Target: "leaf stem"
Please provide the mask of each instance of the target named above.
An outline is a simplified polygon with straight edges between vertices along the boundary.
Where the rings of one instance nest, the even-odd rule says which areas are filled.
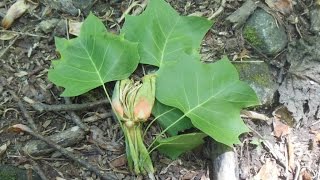
[[[174,108],[171,109],[161,114],[153,119],[148,125],[144,131],[143,136],[144,137],[151,126],[155,121],[164,115],[174,110]]]
[[[108,93],[105,85],[103,82],[102,86],[105,94],[108,100],[109,101],[113,112],[116,112],[114,107],[112,103],[112,101],[109,94]],[[114,114],[115,119],[117,120],[120,125],[121,129],[124,130],[123,127],[123,126],[120,119],[116,113],[111,113]]]
[[[169,126],[165,129],[158,135],[156,137],[153,141],[149,146],[148,149],[149,153],[152,153],[149,151],[150,149],[157,140],[169,129],[176,124],[185,117],[186,117],[186,114],[185,114],[183,115],[176,121]]]

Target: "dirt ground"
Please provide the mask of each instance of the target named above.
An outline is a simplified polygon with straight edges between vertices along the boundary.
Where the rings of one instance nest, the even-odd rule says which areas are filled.
[[[113,120],[109,105],[104,101],[94,106],[72,111],[63,110],[59,105],[68,104],[68,100],[58,96],[63,91],[47,80],[47,73],[52,60],[59,57],[54,44],[54,37],[73,38],[66,30],[69,21],[82,21],[90,11],[102,19],[109,30],[117,33],[123,23],[118,21],[133,2],[113,0],[107,1],[97,0],[78,14],[73,15],[62,9],[52,7],[45,1],[37,2],[19,18],[14,21],[12,27],[6,30],[1,27],[0,32],[0,159],[0,165],[11,165],[23,168],[32,169],[41,174],[43,179],[100,179],[96,174],[58,152],[54,152],[35,157],[24,153],[23,149],[26,144],[36,139],[27,133],[9,131],[8,127],[17,124],[24,124],[29,126],[32,118],[40,134],[44,136],[49,136],[76,126],[71,119],[77,116],[85,122],[94,131],[71,143],[67,150],[83,157],[100,170],[115,175],[117,179],[149,179],[145,177],[136,177],[130,174],[126,162],[123,135],[117,122]],[[267,120],[253,120],[245,117],[246,124],[251,128],[252,132],[241,137],[242,144],[234,147],[238,157],[239,179],[301,179],[305,180],[314,179],[319,179],[319,148],[318,144],[320,123],[315,119],[300,124],[292,121],[289,114],[283,114],[276,93],[274,103],[269,106],[258,107],[252,110],[271,118]],[[267,60],[276,73],[285,67],[287,48],[275,57],[267,56],[256,51],[244,41],[241,33],[242,29],[232,29],[232,25],[224,20],[242,5],[244,1],[236,0],[231,0],[226,2],[222,11],[217,17],[213,26],[206,36],[203,42],[202,55],[204,61],[210,61],[226,55],[231,59],[240,58],[249,56],[258,59]],[[210,163],[208,149],[206,145],[182,156],[177,160],[173,161],[155,151],[152,156],[156,172],[156,179],[209,179]],[[276,13],[284,22],[290,42],[311,35],[308,10],[313,1],[305,1],[297,0],[292,12],[301,20],[296,24],[290,24],[291,17]],[[219,1],[193,0],[170,0],[169,3],[182,15],[195,15],[208,17],[218,10],[221,5]],[[102,90],[98,88],[82,96],[71,98],[72,103],[79,104],[96,102],[104,99]],[[49,105],[58,105],[58,109],[50,111],[40,111],[31,106],[30,102],[39,102]],[[6,0],[0,3],[0,16],[4,17],[8,9],[15,1]],[[152,138],[159,128],[155,126],[151,128],[148,138]],[[280,122],[275,119],[288,115],[288,122]],[[137,8],[133,8],[130,14]],[[279,74],[275,74],[275,80]]]

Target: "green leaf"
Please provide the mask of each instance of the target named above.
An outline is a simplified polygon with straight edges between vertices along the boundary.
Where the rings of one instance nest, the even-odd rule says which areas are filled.
[[[164,129],[165,129],[174,123],[181,117],[185,114],[178,109],[173,107],[167,106],[163,104],[158,101],[156,101],[154,106],[152,112],[155,117],[159,117],[157,121],[158,124]],[[193,126],[189,118],[185,117],[168,129],[166,132],[171,136],[177,135],[180,132],[184,131],[184,130],[192,128]]]
[[[125,38],[131,41],[140,43],[139,48],[139,52],[141,56],[141,63],[153,65],[160,67],[164,64],[180,59],[179,57],[183,54],[198,54],[198,50],[200,49],[200,44],[205,34],[213,24],[211,21],[201,17],[181,16],[167,3],[163,0],[150,0],[150,1],[145,11],[139,16],[126,16],[125,22],[122,29],[122,32],[125,36]]]
[[[90,14],[81,27],[80,36],[70,40],[59,38],[55,38],[55,41],[57,49],[60,53],[61,57],[59,60],[53,61],[53,68],[49,70],[48,79],[57,85],[65,88],[65,89],[61,96],[77,96],[102,85],[107,82],[127,78],[137,67],[139,59],[137,44],[125,40],[123,36],[117,36],[107,32],[102,22],[92,14]]]
[[[172,159],[176,159],[179,155],[183,153],[191,150],[195,148],[204,143],[204,142],[203,138],[207,136],[206,134],[202,133],[192,133],[188,134],[185,134],[171,137],[163,139],[158,140],[157,143],[158,148],[157,149],[162,153],[168,156]]]
[[[240,134],[248,131],[248,129],[240,117],[240,111],[242,108],[259,104],[259,101],[254,91],[244,82],[240,81],[236,70],[227,58],[211,64],[200,63],[202,62],[189,56],[184,58],[188,59],[161,69],[158,75],[156,97],[161,103],[178,108],[192,121],[193,125],[216,140],[230,146],[240,142],[238,138]]]

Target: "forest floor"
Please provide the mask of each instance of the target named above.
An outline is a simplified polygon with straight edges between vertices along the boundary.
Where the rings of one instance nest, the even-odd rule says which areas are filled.
[[[123,135],[117,122],[113,120],[108,104],[104,100],[103,91],[98,88],[78,97],[71,98],[72,104],[81,104],[88,103],[85,108],[73,109],[67,106],[65,110],[63,105],[69,104],[68,100],[59,96],[62,91],[48,80],[47,73],[51,65],[51,61],[58,58],[54,41],[54,37],[72,38],[73,36],[67,31],[73,22],[81,22],[90,11],[100,18],[111,32],[118,33],[123,23],[122,14],[136,12],[137,6],[127,12],[128,8],[133,2],[112,0],[108,1],[99,0],[82,2],[85,9],[76,14],[66,7],[53,7],[42,1],[35,3],[31,1],[27,11],[19,18],[15,20],[9,29],[0,28],[0,162],[0,166],[10,165],[25,169],[34,169],[42,178],[53,179],[99,179],[95,173],[58,152],[54,152],[35,157],[24,153],[23,149],[26,144],[36,139],[34,136],[21,132],[13,132],[7,129],[16,124],[24,124],[28,126],[33,121],[41,135],[48,136],[62,132],[76,126],[71,119],[78,117],[92,129],[90,133],[85,135],[80,132],[77,142],[70,143],[67,150],[75,154],[82,156],[101,171],[113,174],[118,179],[143,179],[148,177],[135,177],[129,172],[126,161]],[[264,180],[275,179],[319,179],[320,174],[319,155],[320,127],[319,116],[313,116],[307,120],[292,121],[290,114],[282,114],[282,117],[289,116],[290,121],[280,122],[273,120],[280,117],[278,110],[282,108],[279,98],[279,93],[276,93],[272,104],[252,109],[269,118],[265,120],[258,120],[244,119],[252,132],[241,136],[242,144],[234,147],[238,157],[239,179],[260,179]],[[224,4],[222,10],[215,18],[215,23],[203,40],[202,57],[205,62],[219,59],[226,54],[229,59],[237,61],[240,59],[245,61],[247,57],[267,61],[274,73],[274,79],[279,79],[280,70],[288,71],[287,58],[289,57],[287,48],[277,55],[272,57],[256,51],[242,38],[242,28],[233,29],[231,24],[226,22],[226,18],[240,7],[245,2],[240,0],[230,0]],[[177,160],[171,160],[157,152],[152,153],[152,157],[156,171],[156,179],[209,179],[210,163],[207,146],[203,146],[183,155]],[[290,15],[285,16],[280,13],[275,13],[286,25],[286,31],[290,43],[314,35],[310,30],[310,9],[315,1],[293,1],[293,8],[292,12],[298,20],[295,24],[289,23],[293,20]],[[182,15],[193,15],[209,17],[221,7],[220,1],[198,0],[169,0],[170,5]],[[3,18],[14,1],[7,0],[0,2],[0,16]],[[29,105],[33,102],[39,102],[49,105],[57,105],[57,109],[49,111],[50,106],[45,106],[42,112]],[[152,134],[158,132],[159,127],[153,126],[148,136],[152,139]],[[312,107],[305,107],[306,117]],[[320,99],[316,95],[317,104],[318,111]],[[277,0],[277,2],[291,2],[291,0]]]

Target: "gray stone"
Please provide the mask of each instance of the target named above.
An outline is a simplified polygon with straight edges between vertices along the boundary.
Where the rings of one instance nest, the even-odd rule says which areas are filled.
[[[71,15],[75,16],[79,15],[80,10],[81,11],[84,11],[85,14],[89,14],[88,13],[90,9],[93,5],[95,1],[93,0],[44,0],[48,6],[49,6],[54,9],[56,9],[65,13],[71,14]]]
[[[262,9],[257,8],[255,12],[250,16],[245,25],[243,31],[243,36],[252,46],[256,48],[263,53],[270,55],[275,55],[285,48],[288,42],[286,33],[284,28],[280,24],[276,22],[275,18]]]
[[[17,167],[8,165],[0,165],[0,179],[3,180],[26,180],[30,179],[28,177],[29,175],[28,170],[24,169],[21,169]],[[31,170],[32,172],[32,180],[41,180],[41,179],[38,174]]]
[[[36,29],[39,30],[43,31],[44,33],[48,33],[52,31],[56,26],[59,22],[61,20],[57,19],[53,18],[53,19],[46,20],[39,23]]]
[[[310,22],[311,20],[310,30],[314,33],[319,34],[320,30],[320,9],[318,8],[314,8],[316,9],[312,9],[310,12]]]
[[[251,87],[256,93],[262,105],[271,105],[273,102],[274,93],[276,92],[278,86],[276,82],[275,82],[270,70],[268,64],[264,62],[247,62],[243,61],[243,62],[236,63],[234,64],[238,71],[240,76],[240,79],[248,83]]]

